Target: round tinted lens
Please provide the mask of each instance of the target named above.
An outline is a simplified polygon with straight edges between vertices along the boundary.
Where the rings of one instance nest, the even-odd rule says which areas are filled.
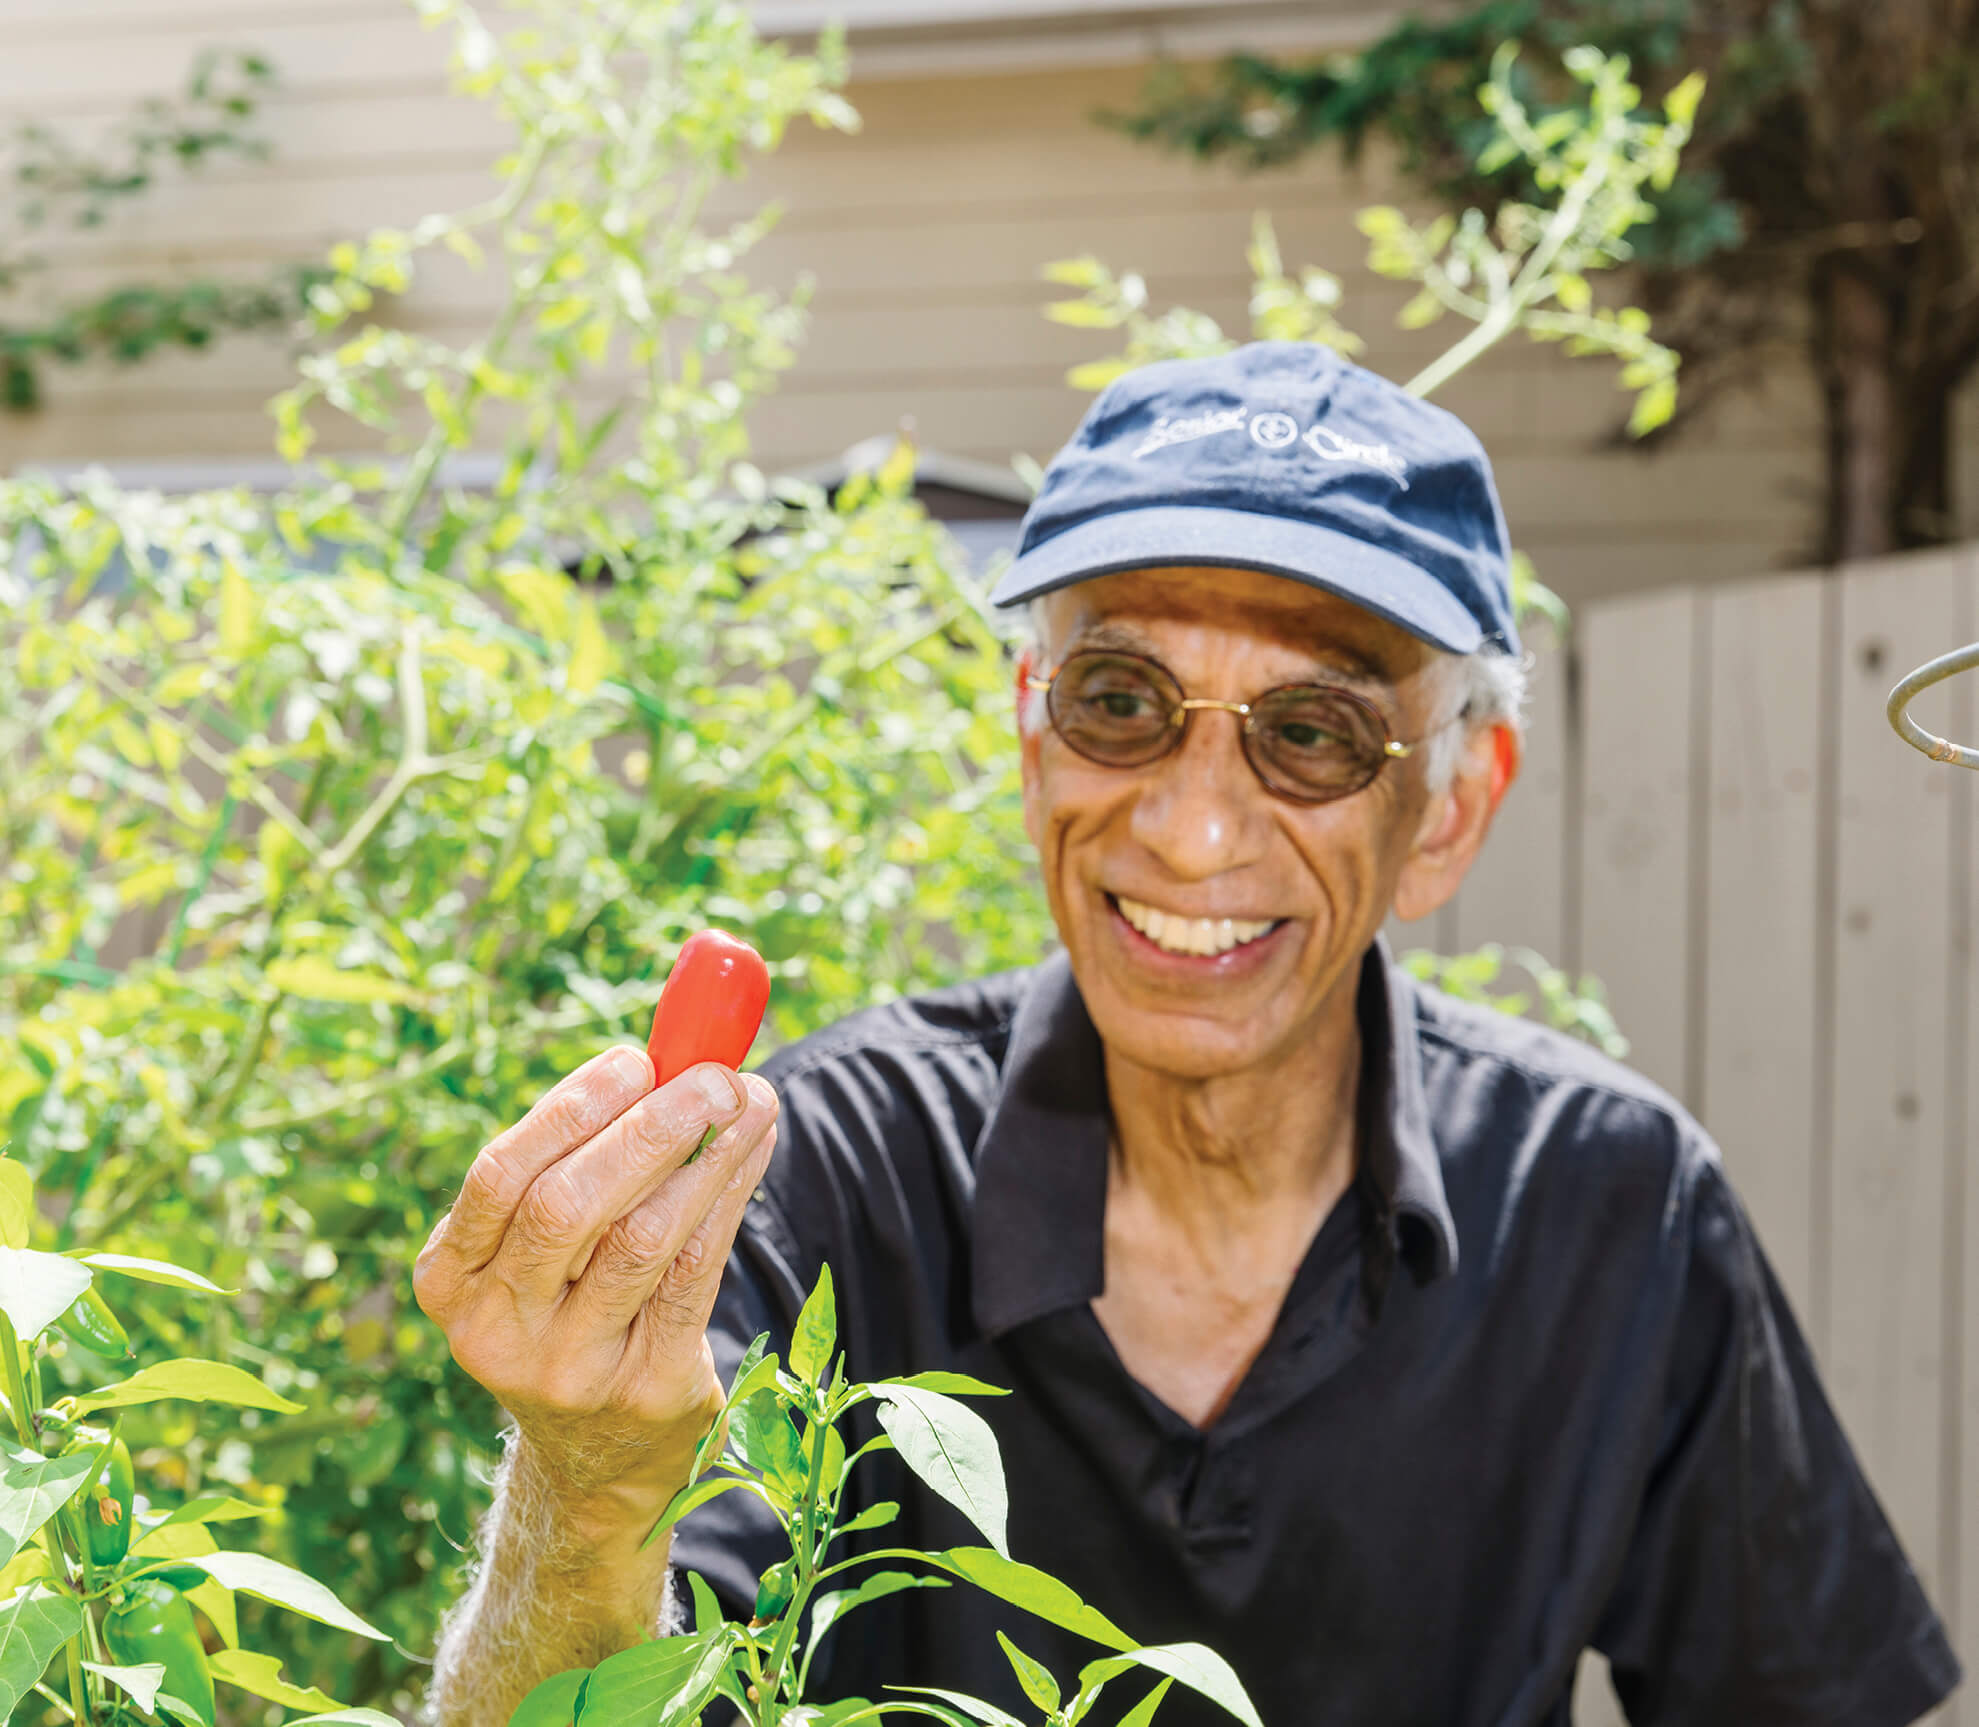
[[[1181,694],[1155,666],[1129,656],[1095,653],[1071,655],[1054,676],[1048,694],[1048,709],[1056,730],[1073,749],[1092,760],[1108,765],[1139,765],[1154,760],[1174,744],[1173,716]]]
[[[1276,690],[1253,703],[1252,725],[1246,737],[1261,775],[1277,790],[1308,801],[1325,801],[1348,795],[1368,784],[1383,765],[1388,737],[1384,722],[1371,706],[1346,693],[1313,687]]]

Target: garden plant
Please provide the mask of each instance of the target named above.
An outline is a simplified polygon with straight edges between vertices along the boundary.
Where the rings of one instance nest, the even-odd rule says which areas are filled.
[[[804,306],[741,273],[773,214],[737,208],[737,178],[795,122],[850,128],[841,45],[769,46],[727,0],[547,0],[502,34],[455,0],[420,0],[429,22],[453,30],[463,91],[499,107],[515,137],[485,204],[338,246],[310,297],[314,337],[276,417],[290,485],[173,497],[16,475],[0,492],[0,1139],[36,1188],[26,1292],[76,1247],[198,1268],[237,1301],[141,1282],[120,1302],[137,1373],[192,1356],[251,1373],[284,1407],[165,1401],[132,1407],[119,1427],[147,1505],[165,1513],[222,1498],[253,1508],[258,1553],[331,1582],[384,1637],[280,1615],[242,1586],[240,1636],[275,1643],[294,1684],[408,1715],[486,1488],[499,1414],[410,1304],[408,1267],[477,1148],[606,1042],[636,1037],[684,937],[712,921],[748,939],[772,969],[772,1037],[786,1040],[882,997],[1035,960],[1051,929],[1026,867],[1010,716],[1010,652],[984,612],[985,585],[911,498],[912,449],[829,494],[751,465],[746,416],[794,359]],[[1461,360],[1519,329],[1620,358],[1649,418],[1666,409],[1675,366],[1634,312],[1595,306],[1587,275],[1617,262],[1683,143],[1688,95],[1645,119],[1620,63],[1591,56],[1577,119],[1533,121],[1499,83],[1487,88],[1498,148],[1525,151],[1543,196],[1484,221],[1366,214],[1376,265],[1424,290],[1411,317],[1462,317]],[[824,1371],[829,1339],[758,1374],[725,1455],[797,1516],[790,1601],[755,1628],[700,1626],[692,1673],[756,1685],[758,1713],[801,1720],[804,1667],[832,1539],[837,1476],[771,1466],[787,1430],[828,1455],[835,1421],[854,1405],[963,1411],[939,1386],[860,1388]],[[1227,339],[1196,317],[1146,315],[1144,286],[1085,260],[1056,272],[1084,292],[1057,315],[1128,332],[1131,362]],[[1340,342],[1329,277],[1287,273],[1260,249],[1259,330]],[[393,302],[424,276],[494,305],[483,331],[453,344],[392,320]],[[1048,1612],[1066,1599],[1000,1552],[964,1575]],[[1033,1674],[1040,1713],[1075,1720],[1112,1666],[1056,1696]],[[234,1627],[207,1613],[198,1630],[218,1661]],[[657,1721],[690,1673],[641,1691]],[[30,1503],[0,1484],[0,1527],[18,1527]],[[231,1721],[279,1714],[221,1691]],[[1558,977],[1561,1014],[1602,1033]],[[79,1366],[43,1339],[43,1379]],[[1124,1659],[1132,1638],[1109,1631],[1098,1660]],[[1144,1659],[1183,1684],[1214,1672]],[[473,485],[460,456],[499,454]]]
[[[33,1180],[19,1162],[0,1157],[0,1378],[11,1435],[0,1454],[0,1721],[31,1719],[36,1698],[85,1727],[162,1720],[216,1727],[216,1681],[254,1698],[308,1711],[305,1721],[388,1724],[392,1719],[285,1680],[279,1658],[242,1647],[236,1598],[248,1595],[362,1638],[386,1639],[317,1580],[262,1554],[221,1548],[211,1527],[264,1517],[269,1508],[225,1494],[195,1495],[164,1511],[140,1496],[131,1449],[121,1429],[130,1411],[169,1402],[284,1415],[302,1408],[235,1363],[175,1355],[116,1376],[133,1353],[131,1337],[101,1287],[146,1284],[190,1292],[194,1300],[224,1299],[227,1293],[197,1271],[156,1259],[76,1248],[60,1254],[30,1245],[39,1228]],[[194,1607],[216,1634],[209,1654]]]

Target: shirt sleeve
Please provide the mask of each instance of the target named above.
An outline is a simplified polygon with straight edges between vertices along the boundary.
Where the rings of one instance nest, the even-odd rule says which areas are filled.
[[[1924,1714],[1959,1683],[1959,1664],[1827,1401],[1802,1334],[1714,1155],[1707,1155],[1693,1176],[1681,1313],[1668,1352],[1661,1440],[1619,1578],[1594,1642],[1610,1661],[1614,1687],[1631,1723],[1650,1727],[1902,1727]]]

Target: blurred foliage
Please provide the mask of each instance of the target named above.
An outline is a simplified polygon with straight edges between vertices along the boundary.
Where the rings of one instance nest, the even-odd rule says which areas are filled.
[[[164,284],[124,283],[83,299],[28,307],[50,232],[101,229],[125,204],[155,189],[166,169],[194,170],[214,158],[264,159],[269,150],[252,123],[275,78],[273,65],[258,53],[208,51],[195,60],[179,100],[147,99],[98,148],[86,152],[53,128],[37,123],[18,124],[5,145],[12,237],[0,242],[0,409],[28,413],[43,403],[42,369],[46,363],[80,364],[100,357],[131,365],[166,347],[205,348],[225,332],[284,328],[296,318],[320,271],[300,266],[278,270],[265,282],[192,281]]]
[[[1401,20],[1361,50],[1296,60],[1239,53],[1206,72],[1160,67],[1134,113],[1108,117],[1133,135],[1251,169],[1282,167],[1328,147],[1354,162],[1374,143],[1426,194],[1452,211],[1533,202],[1540,182],[1526,158],[1492,149],[1492,119],[1472,99],[1509,45],[1524,50],[1511,87],[1538,127],[1572,125],[1590,101],[1571,59],[1595,51],[1626,63],[1645,93],[1646,120],[1699,71],[1710,81],[1682,167],[1629,238],[1645,303],[1691,369],[1687,416],[1729,387],[1761,383],[1784,349],[1805,359],[1820,385],[1827,432],[1827,511],[1818,555],[1830,560],[1956,537],[1952,476],[1963,424],[1949,406],[1979,360],[1979,205],[1970,194],[1979,159],[1979,12],[1933,0],[1801,6],[1774,0],[1470,0]]]
[[[1650,336],[1651,316],[1641,308],[1596,306],[1588,277],[1632,258],[1634,234],[1657,215],[1651,197],[1672,187],[1704,87],[1696,75],[1677,83],[1658,111],[1645,110],[1625,59],[1575,47],[1564,58],[1584,101],[1535,115],[1520,93],[1517,49],[1510,43],[1493,56],[1489,74],[1470,100],[1484,127],[1473,143],[1490,171],[1515,170],[1531,192],[1418,223],[1391,206],[1368,207],[1357,216],[1373,273],[1418,288],[1398,317],[1403,328],[1418,330],[1454,313],[1471,327],[1403,386],[1427,397],[1511,333],[1563,344],[1569,354],[1606,356],[1621,361],[1620,385],[1636,393],[1628,430],[1639,438],[1669,421],[1677,402],[1678,354]],[[1048,316],[1071,325],[1126,330],[1126,353],[1072,370],[1074,387],[1099,388],[1123,371],[1153,359],[1219,352],[1235,344],[1210,317],[1180,308],[1151,316],[1142,277],[1116,276],[1097,260],[1086,256],[1047,266],[1047,279],[1084,290],[1081,297],[1049,306]],[[1338,278],[1319,268],[1288,276],[1268,221],[1258,218],[1249,255],[1254,281],[1250,310],[1254,338],[1319,341],[1352,355],[1362,344],[1334,316],[1342,296]]]
[[[774,965],[774,1037],[789,1038],[880,997],[1036,958],[1050,927],[1024,862],[1006,657],[954,546],[910,499],[910,449],[827,497],[750,467],[744,415],[793,359],[802,304],[750,286],[741,265],[769,218],[711,223],[704,202],[797,120],[850,128],[836,39],[809,58],[758,42],[739,3],[542,2],[505,37],[450,0],[420,6],[454,32],[461,85],[505,114],[516,136],[488,205],[340,247],[311,299],[315,341],[277,415],[293,483],[272,497],[233,491],[178,497],[0,481],[0,856],[0,1116],[61,1237],[203,1264],[242,1301],[204,1314],[138,1293],[139,1346],[239,1362],[308,1412],[191,1422],[135,1410],[130,1437],[166,1494],[227,1493],[268,1505],[266,1549],[325,1576],[395,1638],[352,1671],[344,1638],[282,1636],[297,1681],[406,1712],[484,1493],[500,1418],[410,1302],[408,1264],[479,1146],[607,1041],[640,1037],[679,941],[711,920],[746,936]],[[500,307],[483,333],[451,347],[384,321],[438,247],[492,274]],[[491,485],[453,484],[450,457],[497,448]],[[377,457],[305,459],[316,444],[376,447]]]

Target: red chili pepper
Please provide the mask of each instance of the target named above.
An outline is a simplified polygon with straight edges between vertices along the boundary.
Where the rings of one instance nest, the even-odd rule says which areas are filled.
[[[647,1047],[660,1086],[699,1062],[714,1061],[735,1069],[745,1059],[758,1032],[771,988],[766,963],[750,945],[724,932],[709,930],[697,933],[684,944],[664,986]]]

